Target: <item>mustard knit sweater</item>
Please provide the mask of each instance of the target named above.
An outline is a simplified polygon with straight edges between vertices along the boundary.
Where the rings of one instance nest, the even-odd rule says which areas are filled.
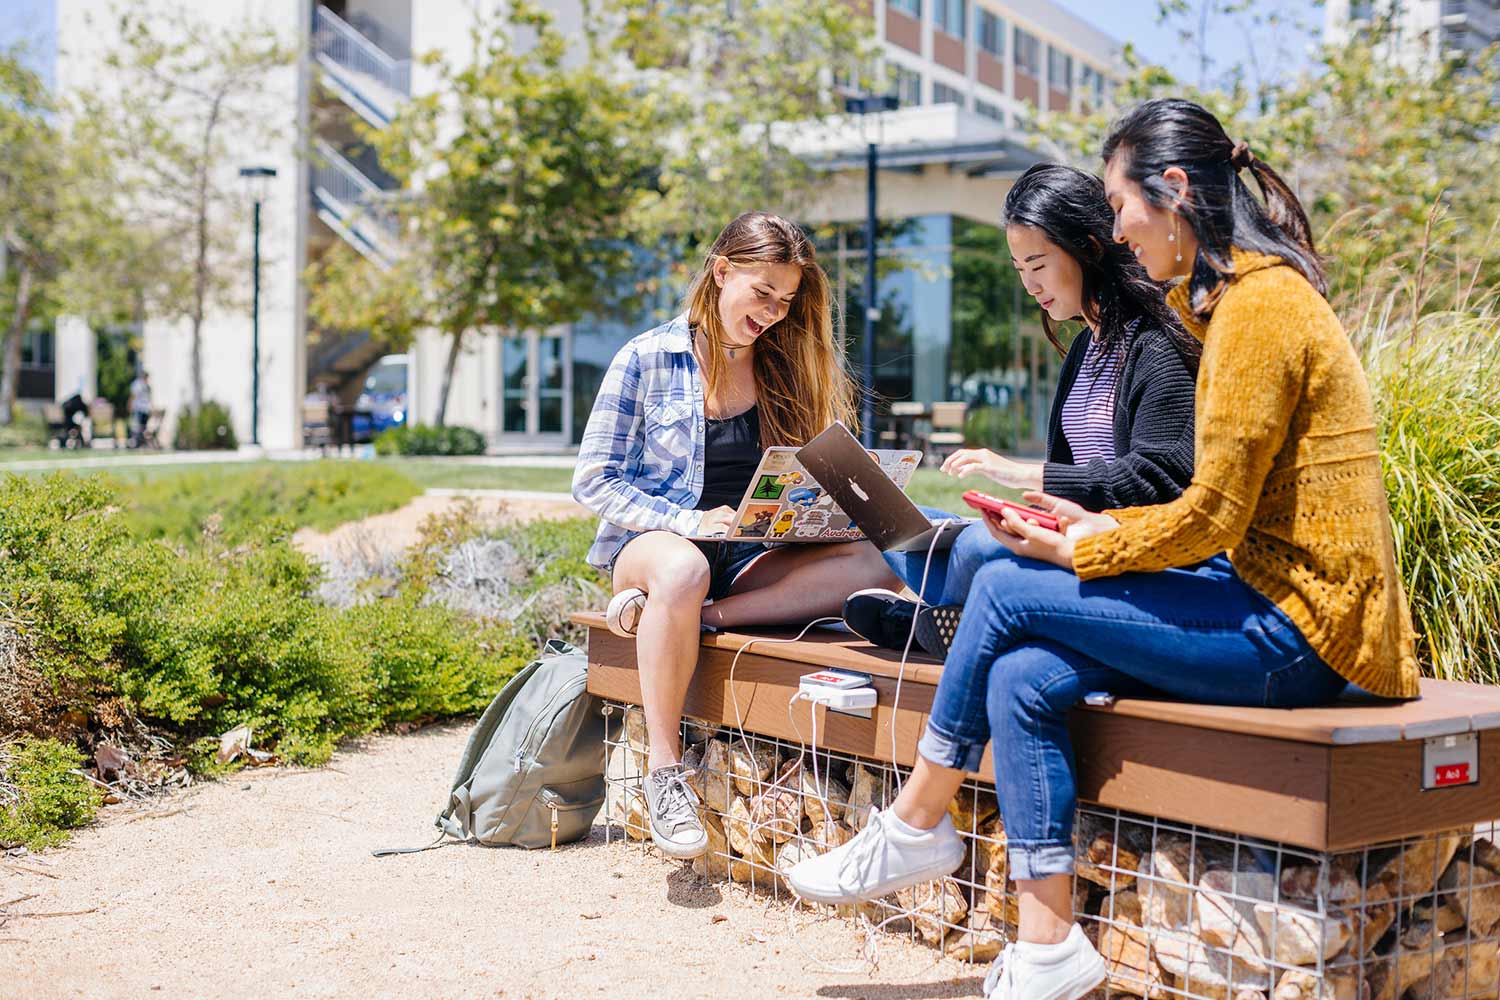
[[[1073,564],[1080,579],[1185,566],[1225,551],[1243,580],[1283,609],[1326,663],[1346,679],[1380,696],[1405,698],[1418,696],[1418,675],[1411,622],[1396,564],[1371,398],[1366,378],[1345,332],[1326,300],[1294,269],[1277,258],[1234,249],[1235,276],[1205,325],[1191,314],[1186,281],[1167,297],[1204,348],[1196,386],[1195,475],[1183,495],[1165,505],[1110,511],[1121,527],[1077,541]]]

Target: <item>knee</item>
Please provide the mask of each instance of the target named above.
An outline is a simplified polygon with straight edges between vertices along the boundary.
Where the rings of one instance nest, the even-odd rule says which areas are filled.
[[[994,727],[998,732],[1008,720],[1028,721],[1063,717],[1082,697],[1075,682],[1078,673],[1069,662],[1052,649],[1037,644],[1024,644],[1012,648],[998,658],[989,677],[988,710]]]
[[[652,570],[647,591],[650,596],[672,600],[696,600],[699,604],[706,596],[710,586],[711,571],[706,557],[691,543],[684,541],[681,546],[675,546],[657,560]]]

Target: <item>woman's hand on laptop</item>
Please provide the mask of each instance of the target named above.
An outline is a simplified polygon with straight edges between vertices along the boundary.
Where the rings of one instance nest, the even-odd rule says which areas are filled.
[[[736,509],[728,506],[721,506],[704,512],[699,523],[698,534],[703,536],[716,535],[726,535],[734,521]]]
[[[1043,484],[1043,467],[1041,463],[1023,463],[1001,456],[988,449],[961,449],[948,456],[942,466],[942,471],[957,478],[978,473],[1004,486],[1017,489],[1040,490]]]
[[[1026,501],[1053,514],[1058,518],[1060,531],[1054,531],[1027,520],[1013,509],[1006,509],[998,516],[988,513],[984,515],[985,523],[992,536],[1014,554],[1047,562],[1072,570],[1075,540],[1119,527],[1118,522],[1107,515],[1088,511],[1075,502],[1061,499],[1036,491],[1023,494]]]

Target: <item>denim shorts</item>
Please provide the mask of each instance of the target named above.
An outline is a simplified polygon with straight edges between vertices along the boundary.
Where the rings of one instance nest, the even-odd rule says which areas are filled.
[[[709,600],[717,601],[727,597],[737,578],[756,560],[768,552],[768,547],[758,542],[699,541],[693,541],[708,561],[710,569],[710,584],[707,596]]]

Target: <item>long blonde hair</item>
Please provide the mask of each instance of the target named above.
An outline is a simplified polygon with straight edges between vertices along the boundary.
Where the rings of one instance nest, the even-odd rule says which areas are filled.
[[[755,341],[753,367],[760,418],[762,446],[801,446],[837,419],[855,428],[855,386],[844,369],[841,352],[835,343],[828,278],[816,260],[813,245],[799,227],[781,217],[765,212],[748,212],[733,220],[716,238],[688,294],[686,303],[689,322],[706,340],[705,396],[712,399],[728,372],[723,348],[724,332],[719,310],[719,287],[713,276],[714,263],[722,257],[731,265],[788,264],[801,268],[801,282],[785,317]]]

